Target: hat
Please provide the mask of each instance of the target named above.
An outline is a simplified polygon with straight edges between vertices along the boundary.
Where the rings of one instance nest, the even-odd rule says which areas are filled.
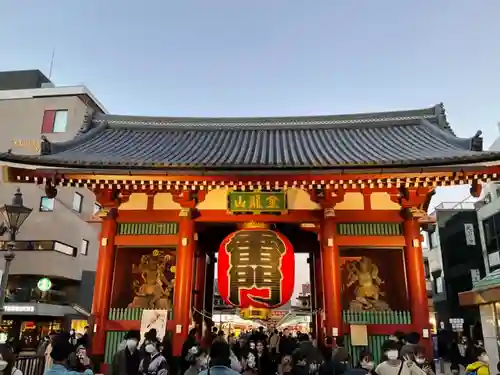
[[[141,336],[139,331],[137,330],[129,330],[125,336],[125,338],[126,340],[131,339],[137,339],[135,340],[140,341]]]

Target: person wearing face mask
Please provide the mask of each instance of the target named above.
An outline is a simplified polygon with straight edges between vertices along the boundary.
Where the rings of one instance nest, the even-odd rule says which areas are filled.
[[[466,375],[490,375],[489,368],[489,358],[484,348],[476,347],[475,346],[474,351],[476,357],[476,361],[470,364],[466,368]]]
[[[193,346],[188,352],[186,359],[190,366],[184,373],[184,375],[198,375],[199,372],[204,370],[208,368],[208,361],[209,361],[207,353],[204,349],[198,346]]]
[[[346,372],[346,375],[370,375],[374,374],[374,369],[375,365],[373,359],[372,353],[366,350],[361,352],[359,360],[356,367]]]
[[[383,345],[382,349],[386,359],[375,368],[375,373],[379,375],[426,375],[424,371],[417,366],[412,360],[404,358],[405,359],[400,359],[399,353],[398,349],[400,348],[399,344],[393,341],[388,341]]]
[[[428,375],[435,375],[435,367],[433,362],[431,362],[427,361],[425,354],[425,349],[421,346],[417,346],[415,349],[415,361],[416,365],[420,368]]]
[[[168,371],[168,365],[166,360],[160,351],[160,343],[156,340],[146,340],[144,344],[145,351],[145,355],[140,364],[139,369],[139,373],[145,375],[166,375]]]
[[[0,344],[0,374],[5,375],[23,375],[22,371],[15,367],[15,356],[11,349],[5,344]]]
[[[50,354],[53,361],[51,368],[45,371],[44,375],[73,375],[82,374],[82,372],[78,372],[70,370],[68,370],[68,359],[72,351],[72,347],[68,339],[68,335],[61,334],[54,339],[52,343],[52,350]],[[93,375],[93,371],[90,369],[85,369],[83,372],[84,375]],[[87,367],[90,363],[90,361],[87,356],[83,363]],[[10,375],[6,374],[4,371],[4,375]]]
[[[138,344],[140,340],[140,332],[132,330],[126,334],[124,343],[115,354],[112,361],[111,366],[108,366],[107,375],[138,375],[139,371],[140,359],[141,359],[138,347]]]

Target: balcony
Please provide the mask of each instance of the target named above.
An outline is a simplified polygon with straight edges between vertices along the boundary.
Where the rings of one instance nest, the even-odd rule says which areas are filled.
[[[10,275],[38,275],[48,277],[61,277],[74,280],[81,280],[81,268],[76,257],[78,249],[57,241],[16,241],[14,252],[17,256],[11,264]],[[0,253],[0,268],[3,268],[4,260]],[[0,243],[1,248],[5,249],[5,240]]]

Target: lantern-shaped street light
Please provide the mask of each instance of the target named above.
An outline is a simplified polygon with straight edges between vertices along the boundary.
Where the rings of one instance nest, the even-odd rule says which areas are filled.
[[[9,232],[9,241],[6,246],[4,254],[5,264],[4,271],[2,275],[0,286],[0,325],[3,319],[3,312],[4,308],[7,285],[11,262],[15,259],[15,254],[14,252],[16,236],[20,228],[33,210],[24,206],[22,194],[18,187],[13,197],[12,204],[8,205],[7,204],[0,207],[0,212],[4,218],[5,224],[2,224],[3,232]]]

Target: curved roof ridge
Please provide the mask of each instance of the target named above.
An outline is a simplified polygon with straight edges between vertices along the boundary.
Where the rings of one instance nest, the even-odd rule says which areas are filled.
[[[472,151],[483,151],[483,144],[481,135],[482,133],[479,129],[474,136],[469,138],[464,138],[458,137],[453,133],[442,128],[442,127],[434,125],[425,119],[421,119],[422,126],[426,126],[432,132],[437,136],[442,138],[448,142],[462,149]]]
[[[437,122],[436,106],[429,108],[409,110],[344,114],[327,115],[271,117],[159,117],[124,115],[115,115],[101,114],[96,116],[92,121],[98,124],[106,122],[113,128],[119,128],[123,127],[130,128],[153,126],[188,128],[245,128],[249,126],[253,126],[261,128],[283,128],[286,126],[296,126],[301,124],[309,126],[322,125],[346,126],[359,124],[379,122],[397,122],[407,120],[418,120],[422,118],[435,119]]]

